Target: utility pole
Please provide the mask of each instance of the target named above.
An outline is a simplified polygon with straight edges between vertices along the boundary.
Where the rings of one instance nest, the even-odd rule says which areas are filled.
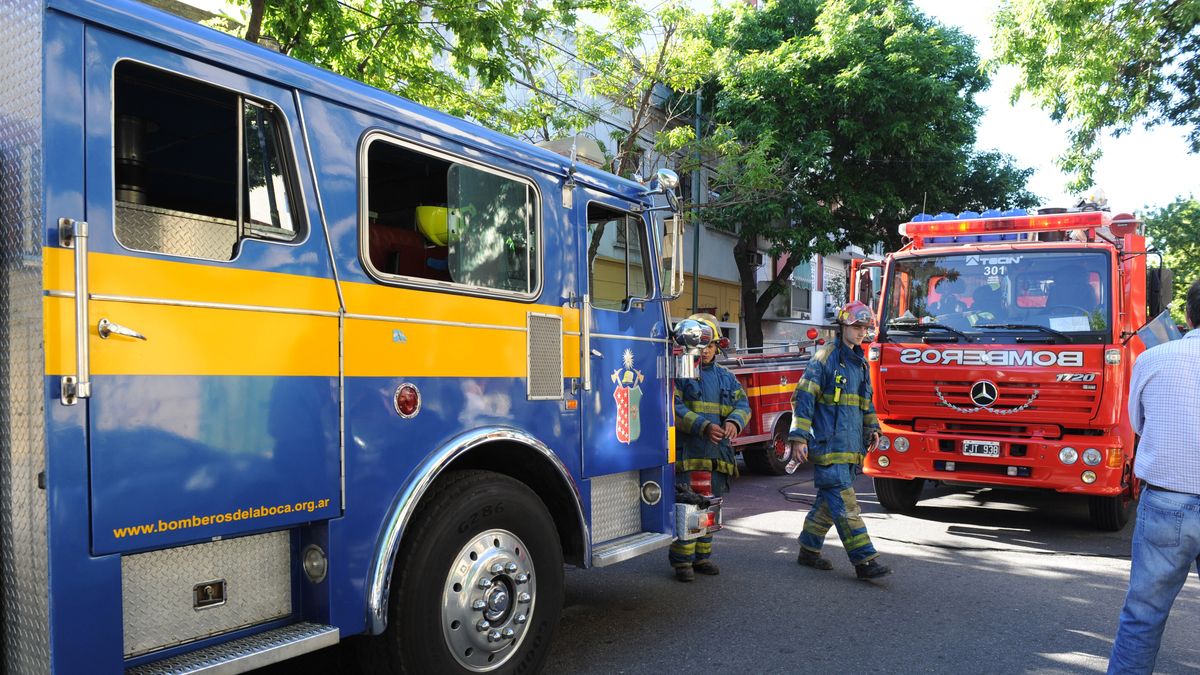
[[[694,223],[692,306],[692,314],[698,313],[699,304],[699,270],[701,235],[701,227],[699,206],[701,195],[701,173],[700,168],[701,156],[699,146],[701,131],[702,97],[701,89],[698,88],[695,93],[694,130],[696,144],[695,159],[695,166],[692,173],[692,200],[695,217]]]

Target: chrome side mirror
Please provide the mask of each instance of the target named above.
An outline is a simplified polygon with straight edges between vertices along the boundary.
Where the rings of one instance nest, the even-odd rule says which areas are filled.
[[[678,213],[680,208],[679,199],[675,191],[679,184],[678,175],[670,169],[659,168],[650,182],[650,189],[643,194],[647,196],[662,194],[666,199],[668,207],[654,207],[648,210],[663,210],[669,208],[673,213]]]
[[[672,337],[675,344],[683,348],[683,352],[674,356],[674,377],[682,379],[697,379],[700,374],[700,360],[703,349],[718,336],[713,335],[712,328],[701,322],[691,319],[685,319],[677,324],[673,330]]]

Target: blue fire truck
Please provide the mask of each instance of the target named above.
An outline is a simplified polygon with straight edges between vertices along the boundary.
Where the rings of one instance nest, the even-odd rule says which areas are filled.
[[[556,630],[563,596],[563,565],[603,566],[667,546],[674,536],[672,390],[676,367],[666,302],[682,285],[673,174],[662,170],[648,185],[626,180],[131,1],[12,0],[0,24],[0,317],[0,536],[3,669],[10,673],[241,672],[365,633],[365,655],[377,672],[509,672],[537,670]]]

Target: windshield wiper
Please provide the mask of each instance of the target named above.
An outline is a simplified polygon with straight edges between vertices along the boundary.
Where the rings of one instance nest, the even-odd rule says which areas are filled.
[[[940,323],[927,323],[905,322],[895,320],[888,322],[887,328],[907,332],[915,331],[924,333],[927,329],[935,328],[944,330],[954,334],[969,342],[971,339],[969,335],[959,330]]]
[[[992,329],[1023,330],[1037,330],[1061,339],[1069,343],[1074,343],[1074,338],[1060,331],[1036,324],[978,324],[973,328]]]

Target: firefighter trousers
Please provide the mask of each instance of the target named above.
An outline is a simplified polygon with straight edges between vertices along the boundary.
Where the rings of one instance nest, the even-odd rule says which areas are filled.
[[[844,548],[852,564],[859,565],[877,557],[877,553],[870,539],[853,487],[854,464],[834,464],[826,466],[814,466],[814,484],[817,488],[817,495],[813,507],[806,516],[799,540],[801,548],[815,554],[820,553],[827,533],[831,527],[836,527]]]
[[[709,534],[692,540],[677,540],[672,543],[669,550],[669,559],[672,566],[676,568],[685,567],[690,567],[697,563],[707,560],[711,557],[713,536]]]

